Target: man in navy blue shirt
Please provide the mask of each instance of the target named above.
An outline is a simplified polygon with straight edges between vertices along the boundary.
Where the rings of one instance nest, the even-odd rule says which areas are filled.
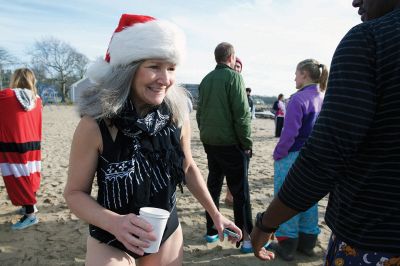
[[[325,216],[326,223],[332,231],[326,257],[326,265],[396,265],[400,258],[400,82],[400,0],[353,0],[353,6],[357,8],[363,23],[352,28],[342,39],[333,56],[328,86],[322,109],[312,133],[289,172],[281,189],[266,211],[257,215],[256,224],[251,235],[254,253],[259,258],[265,260],[273,259],[274,255],[263,247],[279,225],[298,213],[306,210],[329,193],[329,200]],[[299,251],[307,251],[307,243],[299,240],[298,247]]]

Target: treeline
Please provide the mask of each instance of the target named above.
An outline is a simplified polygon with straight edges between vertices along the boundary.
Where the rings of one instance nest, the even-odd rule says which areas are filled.
[[[28,67],[33,70],[36,76],[39,91],[43,88],[50,87],[56,89],[61,97],[61,102],[67,102],[70,98],[70,86],[77,81],[84,77],[88,66],[89,60],[86,56],[67,43],[53,37],[48,37],[41,40],[37,41],[28,49],[27,56],[30,60],[28,63],[21,60],[2,47],[0,47],[0,90],[9,86],[10,78],[14,69],[20,67]],[[275,97],[251,95],[256,105],[271,105],[277,98]]]
[[[0,89],[8,87],[13,69],[20,67],[28,67],[33,70],[36,76],[39,90],[43,87],[55,87],[59,92],[62,102],[66,102],[69,98],[69,92],[70,86],[78,80],[84,77],[89,61],[85,55],[79,52],[73,47],[67,43],[52,37],[48,37],[36,42],[28,50],[27,54],[30,59],[30,62],[25,62],[13,55],[4,48],[0,47]]]
[[[264,105],[272,105],[277,99],[277,97],[273,96],[268,96],[252,95],[252,98],[255,104]]]

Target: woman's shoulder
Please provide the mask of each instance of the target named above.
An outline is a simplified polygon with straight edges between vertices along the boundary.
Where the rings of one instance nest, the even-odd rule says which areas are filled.
[[[88,115],[84,115],[82,116],[80,121],[84,123],[93,124],[97,124],[98,122],[98,120]]]
[[[7,97],[14,96],[14,93],[12,89],[10,88],[6,88],[2,90],[0,90],[0,97]]]
[[[89,132],[93,133],[95,132],[99,132],[99,127],[98,120],[97,120],[90,116],[86,115],[84,116],[82,116],[79,122],[77,129],[78,129],[82,132]]]
[[[93,118],[89,116],[82,116],[77,126],[74,134],[74,138],[78,143],[82,143],[83,145],[95,147],[100,150],[102,142],[102,138],[99,126],[96,120]]]
[[[301,90],[291,95],[290,100],[289,102],[296,103],[302,103],[306,102],[311,98],[315,96],[313,95],[318,95],[318,89],[316,88],[314,92],[313,88],[314,90],[314,86],[312,89],[311,86],[309,90]]]

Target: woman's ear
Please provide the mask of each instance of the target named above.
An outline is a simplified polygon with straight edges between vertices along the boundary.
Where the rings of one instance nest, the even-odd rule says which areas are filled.
[[[305,70],[301,70],[300,73],[303,79],[306,80],[311,79],[309,77],[309,73]]]

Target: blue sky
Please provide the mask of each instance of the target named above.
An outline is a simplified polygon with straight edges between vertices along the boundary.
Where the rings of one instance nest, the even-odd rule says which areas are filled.
[[[251,87],[254,94],[273,96],[282,93],[288,96],[295,92],[294,75],[296,64],[305,58],[314,58],[329,66],[335,48],[348,29],[361,22],[356,9],[352,7],[350,0],[201,0],[144,0],[138,1],[116,0],[112,1],[100,0],[73,0],[65,1],[43,0],[1,0],[0,7],[0,46],[25,61],[29,61],[26,53],[35,41],[51,36],[66,42],[93,60],[104,55],[110,38],[122,13],[144,14],[172,21],[182,28],[187,37],[187,59],[178,69],[178,81],[182,83],[199,83],[206,74],[215,67],[213,52],[216,45],[223,41],[232,43],[243,63],[243,77],[247,87]]]

